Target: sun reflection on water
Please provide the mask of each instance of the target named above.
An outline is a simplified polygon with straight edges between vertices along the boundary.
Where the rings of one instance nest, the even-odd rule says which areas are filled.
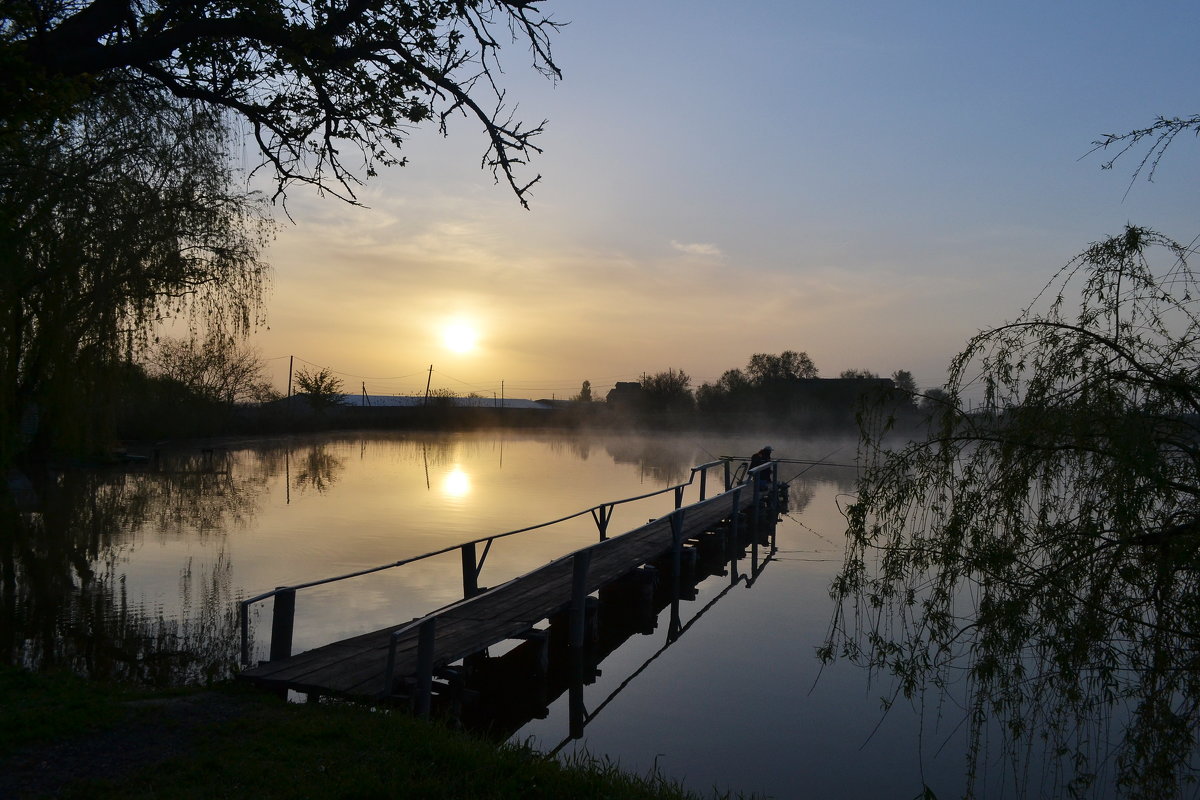
[[[471,483],[469,475],[457,464],[451,471],[446,475],[442,482],[442,491],[444,495],[454,498],[462,498],[469,494],[471,490]]]

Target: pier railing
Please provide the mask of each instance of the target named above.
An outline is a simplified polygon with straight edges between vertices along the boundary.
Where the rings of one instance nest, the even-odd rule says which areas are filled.
[[[436,626],[440,610],[396,628],[390,635],[380,698],[389,696],[395,684],[395,668],[398,643],[413,632],[417,633],[417,660],[412,710],[420,716],[427,716],[430,710]],[[738,511],[742,506],[739,495],[747,489],[751,492],[750,517],[751,530],[759,531],[763,500],[769,499],[769,509],[773,520],[779,511],[778,462],[771,461],[747,470],[745,483],[730,487],[727,482],[725,492],[712,498],[713,503],[724,497],[730,497],[730,539],[736,540],[738,533]],[[572,565],[571,596],[568,612],[568,640],[574,663],[572,669],[577,675],[581,673],[587,596],[589,592],[588,575],[594,552],[605,546],[605,538],[602,534],[600,542],[580,549],[568,555]],[[671,552],[675,602],[678,603],[684,523],[681,493],[677,493],[675,509],[668,516],[672,539]],[[755,546],[752,575],[760,570]],[[720,461],[694,468],[689,483],[697,471],[716,465]],[[692,508],[705,505],[703,490],[700,499]]]
[[[550,521],[487,536],[404,559],[340,575],[277,588],[240,601],[239,614],[241,641],[241,661],[244,666],[250,664],[249,610],[252,605],[274,598],[269,661],[291,656],[296,598],[298,591],[396,568],[459,550],[461,555],[464,600],[479,594],[478,579],[493,543],[500,539],[549,527],[590,513],[597,527],[600,541],[607,539],[609,523],[617,506],[673,492],[675,510],[682,507],[685,488],[694,484],[699,473],[699,500],[706,499],[709,471],[722,466],[724,488],[727,492],[733,485],[731,463],[734,459],[724,457],[691,468],[688,479],[684,482],[633,497],[606,502]],[[757,473],[776,469],[773,461],[747,472],[747,481],[756,483]],[[478,547],[483,544],[482,555],[478,555]]]

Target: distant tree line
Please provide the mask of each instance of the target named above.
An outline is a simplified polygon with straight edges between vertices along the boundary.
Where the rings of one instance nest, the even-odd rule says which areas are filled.
[[[921,394],[910,371],[897,369],[888,380],[866,369],[847,369],[834,379],[821,379],[816,365],[806,352],[789,350],[778,354],[754,353],[744,368],[727,369],[716,382],[704,383],[693,389],[691,377],[683,370],[672,368],[661,372],[643,375],[641,381],[617,383],[606,397],[607,405],[615,412],[646,417],[698,415],[709,418],[767,415],[776,423],[851,425],[855,422],[855,415],[868,406],[891,414],[907,422],[915,422],[927,416],[926,395]]]

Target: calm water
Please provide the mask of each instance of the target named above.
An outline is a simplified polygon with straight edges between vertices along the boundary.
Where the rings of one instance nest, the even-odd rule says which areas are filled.
[[[701,435],[619,436],[490,432],[448,435],[357,435],[236,443],[208,452],[166,454],[157,468],[63,476],[37,485],[42,511],[21,516],[18,534],[0,558],[5,579],[3,641],[13,659],[31,666],[67,664],[82,672],[164,683],[221,678],[237,659],[236,601],[279,586],[345,573],[574,513],[602,502],[646,493],[686,480],[691,466],[728,454],[746,455],[767,442]],[[717,574],[698,585],[695,599],[680,603],[682,635],[672,641],[666,615],[650,634],[635,635],[602,661],[596,681],[584,688],[584,705],[592,716],[581,740],[570,741],[567,696],[552,700],[544,719],[532,719],[513,738],[567,754],[579,746],[639,771],[656,768],[695,787],[757,791],[777,797],[913,797],[925,781],[946,797],[959,792],[964,743],[956,730],[964,714],[951,703],[919,713],[899,703],[885,717],[879,698],[888,691],[855,668],[835,664],[822,672],[813,652],[824,638],[831,614],[828,585],[841,560],[843,522],[838,505],[853,488],[853,468],[783,465],[780,477],[791,478],[792,509],[777,528],[777,551],[750,586]],[[300,592],[296,611],[295,651],[418,616],[461,597],[461,567],[457,551],[418,564]],[[496,542],[487,558],[479,583],[492,586],[596,539],[595,523],[587,516]],[[772,441],[776,457],[849,463],[855,452],[852,440]],[[670,493],[617,508],[609,532],[632,528],[673,508]],[[269,646],[270,602],[252,607],[253,657],[265,658]],[[684,502],[698,499],[695,485]]]

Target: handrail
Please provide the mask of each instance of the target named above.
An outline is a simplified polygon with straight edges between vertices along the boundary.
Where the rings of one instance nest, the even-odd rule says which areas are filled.
[[[418,679],[426,683],[423,687],[419,686],[415,695],[418,699],[415,709],[419,715],[428,714],[428,695],[433,643],[433,633],[438,619],[448,606],[411,620],[392,631],[389,637],[386,663],[380,697],[386,696],[391,690],[395,676],[396,650],[398,642],[415,629],[427,644],[418,644]],[[571,607],[575,613],[582,613],[583,596],[587,594],[585,582],[592,551],[607,545],[603,540],[579,549],[539,567],[526,575],[533,574],[565,559],[573,560],[572,596]],[[742,484],[694,505],[699,505],[732,496],[736,508]],[[677,532],[685,509],[676,508],[669,516],[673,532]],[[572,623],[572,637],[582,634],[582,620]],[[757,554],[750,574],[755,578],[766,564],[757,565]],[[675,536],[674,545],[676,554],[675,569],[678,575],[678,549],[683,540]],[[775,470],[775,465],[768,462],[753,470],[756,474],[764,468]],[[757,506],[759,493],[756,485],[754,495]],[[576,642],[571,646],[578,650],[580,643]],[[753,580],[747,580],[748,587]]]
[[[405,559],[341,575],[288,586],[280,586],[270,591],[239,601],[238,605],[241,634],[241,655],[243,664],[249,664],[249,606],[284,593],[293,596],[296,591],[336,582],[402,566],[456,550],[464,550],[485,541],[489,548],[492,541],[550,526],[591,513],[595,520],[595,511],[605,510],[604,517],[610,515],[613,507],[671,492],[677,492],[677,504],[684,488],[694,483],[697,472],[701,472],[701,492],[703,496],[708,469],[729,463],[727,458],[719,459],[692,467],[687,481],[638,496],[602,503],[557,519],[456,544]],[[289,622],[288,648],[290,649],[290,626]]]

